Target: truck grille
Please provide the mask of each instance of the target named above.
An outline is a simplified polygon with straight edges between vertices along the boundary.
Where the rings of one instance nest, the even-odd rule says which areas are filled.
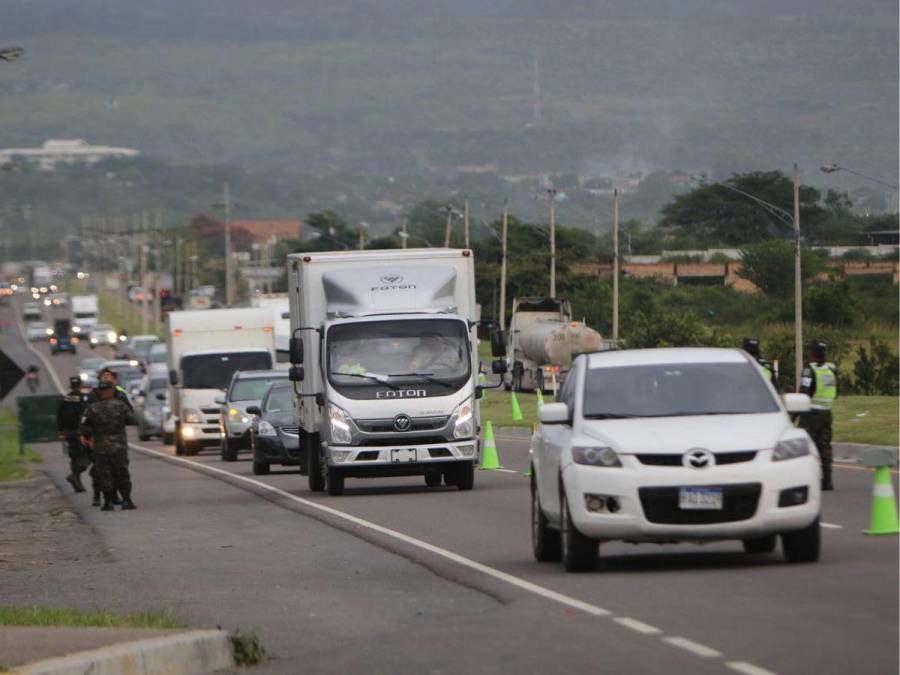
[[[683,466],[683,455],[679,454],[663,454],[639,454],[635,455],[642,464],[657,466],[674,466],[679,467]],[[722,465],[752,461],[756,457],[757,451],[753,450],[749,451],[725,452],[714,453],[716,465]]]
[[[355,421],[360,430],[367,433],[396,433],[393,424],[393,418],[387,418],[383,419],[364,419]],[[449,416],[441,416],[437,417],[426,417],[412,418],[410,431],[431,431],[443,428],[449,420]]]
[[[679,506],[679,487],[651,487],[639,488],[638,492],[645,517],[650,523],[687,525],[698,524],[710,524],[740,521],[752,518],[756,511],[761,492],[761,483],[748,483],[722,486],[723,494],[723,508],[719,510],[682,510]]]

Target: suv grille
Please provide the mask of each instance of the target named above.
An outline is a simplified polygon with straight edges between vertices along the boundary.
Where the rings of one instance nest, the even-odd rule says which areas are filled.
[[[723,508],[719,510],[682,510],[679,506],[679,487],[651,487],[639,488],[638,492],[645,516],[649,522],[663,524],[709,524],[740,521],[752,518],[756,511],[761,492],[760,482],[722,486],[723,494]]]
[[[299,426],[282,426],[281,429],[282,432],[288,435],[295,436],[299,435]]]
[[[675,466],[679,467],[683,466],[683,454],[637,454],[636,457],[643,464],[657,466]],[[716,465],[722,465],[752,461],[756,457],[757,451],[753,450],[749,451],[725,452],[714,453]]]

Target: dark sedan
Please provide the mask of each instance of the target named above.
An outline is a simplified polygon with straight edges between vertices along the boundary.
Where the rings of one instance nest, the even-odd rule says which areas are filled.
[[[298,427],[294,417],[293,400],[294,394],[292,384],[283,385],[279,384],[271,387],[259,406],[248,407],[247,412],[254,415],[251,431],[251,445],[253,453],[253,473],[257,475],[268,474],[271,465],[292,465],[301,467],[301,472],[305,472],[306,459],[300,449]]]

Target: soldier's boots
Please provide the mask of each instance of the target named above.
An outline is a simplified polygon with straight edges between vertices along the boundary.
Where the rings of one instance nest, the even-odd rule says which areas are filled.
[[[83,492],[86,490],[80,480],[80,478],[77,474],[71,473],[66,477],[66,481],[73,487],[73,490],[77,493]]]
[[[130,491],[122,492],[122,510],[134,510],[137,508],[131,499]]]
[[[120,496],[119,495],[118,491],[114,491],[112,494],[112,503],[115,505],[122,505],[122,500]]]
[[[101,506],[101,492],[96,486],[93,490],[93,497],[92,506],[98,507]]]
[[[101,511],[114,511],[114,492],[104,493],[104,501]]]

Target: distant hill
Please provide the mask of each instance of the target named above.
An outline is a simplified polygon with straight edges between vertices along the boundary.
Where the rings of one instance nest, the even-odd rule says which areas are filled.
[[[0,44],[22,44],[27,54],[18,63],[0,64],[0,147],[38,144],[49,137],[84,138],[92,142],[135,147],[148,155],[182,163],[238,163],[253,173],[293,167],[389,174],[415,174],[467,164],[495,164],[501,172],[570,171],[621,172],[667,168],[726,172],[838,161],[884,177],[896,179],[898,152],[898,3],[879,0],[756,0],[750,2],[711,0],[457,0],[451,3],[386,0],[371,2],[292,0],[78,0],[4,0],[0,28]],[[535,64],[541,92],[539,122],[535,124]]]

